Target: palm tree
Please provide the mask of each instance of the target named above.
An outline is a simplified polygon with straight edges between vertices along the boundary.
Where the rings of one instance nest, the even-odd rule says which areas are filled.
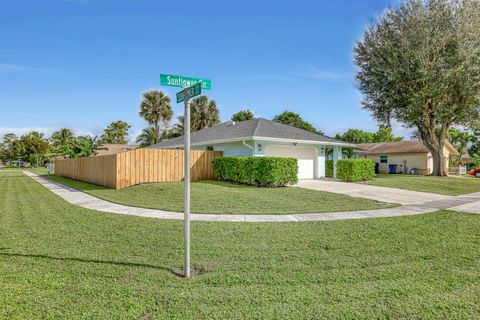
[[[345,158],[350,159],[354,158],[356,153],[354,149],[349,147],[345,147],[347,148],[342,148],[342,157]],[[326,157],[327,159],[333,157],[333,149],[327,149],[326,152]]]
[[[148,91],[143,94],[143,98],[140,104],[140,110],[139,115],[147,121],[149,125],[153,127],[156,133],[157,141],[159,141],[160,137],[160,123],[162,123],[165,128],[167,127],[169,122],[173,116],[173,111],[170,105],[170,98],[162,92],[157,90]]]
[[[470,132],[466,131],[461,131],[454,128],[450,128],[448,132],[448,138],[451,143],[452,143],[459,153],[459,159],[463,158],[462,157],[466,152],[468,148],[468,144],[476,142],[476,138],[475,135]]]
[[[74,136],[73,131],[67,128],[63,128],[59,130],[52,133],[51,138],[50,137],[53,146],[58,149],[61,145],[69,145],[73,142]]]
[[[220,123],[219,112],[217,108],[215,100],[210,100],[205,96],[201,96],[194,99],[191,103],[191,130],[195,131],[210,127],[216,125]]]
[[[177,123],[173,125],[172,130],[174,133],[179,135],[180,136],[184,134],[184,116],[178,116],[177,119]]]
[[[350,159],[354,158],[356,153],[353,148],[352,148],[346,147],[348,148],[342,148],[342,152],[343,156],[349,159]]]
[[[136,138],[136,142],[142,147],[146,147],[155,144],[159,142],[158,138],[157,133],[154,127],[150,127],[143,129],[139,136]]]

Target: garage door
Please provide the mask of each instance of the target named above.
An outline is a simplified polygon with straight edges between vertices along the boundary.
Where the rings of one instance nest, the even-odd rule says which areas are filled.
[[[276,146],[268,146],[266,149],[266,155],[274,157],[289,157],[298,159],[298,164],[299,168],[298,177],[300,179],[314,179],[315,149],[313,148],[298,147]]]

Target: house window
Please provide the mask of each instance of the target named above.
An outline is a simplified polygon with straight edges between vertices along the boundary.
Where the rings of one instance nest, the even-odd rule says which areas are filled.
[[[387,155],[381,155],[380,158],[380,163],[386,163],[384,164],[388,163],[388,159]]]
[[[206,149],[208,151],[214,151],[214,147],[212,146],[207,146]]]

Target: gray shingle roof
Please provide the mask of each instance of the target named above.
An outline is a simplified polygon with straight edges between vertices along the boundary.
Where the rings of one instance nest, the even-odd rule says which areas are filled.
[[[253,138],[270,138],[290,140],[302,140],[326,144],[327,143],[349,145],[344,142],[321,135],[313,133],[274,121],[259,118],[246,121],[236,122],[227,122],[191,133],[191,145],[213,144],[232,141],[249,140]],[[151,146],[148,148],[162,148],[183,147],[183,136],[166,140]]]

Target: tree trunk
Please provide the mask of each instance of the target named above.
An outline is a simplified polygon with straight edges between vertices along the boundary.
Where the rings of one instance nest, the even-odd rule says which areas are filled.
[[[159,143],[160,141],[160,130],[159,123],[157,122],[154,123],[155,135],[155,143]]]
[[[424,112],[425,119],[423,123],[417,125],[420,136],[425,145],[432,155],[433,165],[431,176],[448,176],[447,170],[445,168],[443,151],[447,133],[450,126],[449,124],[445,122],[441,124],[441,128],[437,128],[437,120],[435,116],[435,106],[431,98],[425,100],[426,105]]]
[[[433,169],[431,175],[434,176],[447,176],[444,164],[444,161],[443,148],[437,148],[439,147],[435,148],[432,148],[435,150],[430,150],[431,154],[432,154],[433,164]]]

